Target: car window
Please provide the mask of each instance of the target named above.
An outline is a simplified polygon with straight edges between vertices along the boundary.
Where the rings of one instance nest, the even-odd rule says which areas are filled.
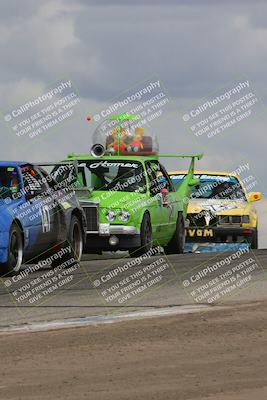
[[[10,198],[15,194],[19,192],[20,188],[20,180],[17,168],[9,166],[4,166],[6,167],[0,167],[0,199],[4,199],[10,197]]]
[[[225,199],[238,200],[245,200],[245,194],[240,184],[237,180],[234,182],[201,182],[197,187],[193,188],[191,197],[194,199],[198,199],[199,198],[225,200]]]
[[[163,166],[159,163],[159,169],[158,176],[162,178],[163,177],[166,181],[166,187],[169,192],[175,191],[173,184],[167,172]]]
[[[30,165],[26,165],[21,167],[22,174],[23,176],[24,186],[25,192],[34,196],[35,195],[39,195],[46,191],[48,188],[45,178],[43,177],[37,169]]]
[[[186,176],[185,174],[173,174],[169,176],[171,177],[170,178],[176,190],[178,190],[181,185],[183,182]]]
[[[44,169],[40,167],[39,166],[39,171],[43,179],[43,181],[48,188],[55,190],[62,188],[58,184],[54,178],[51,173],[49,173]]]
[[[67,163],[69,164],[61,163],[63,164],[58,163],[57,165],[56,163],[50,172],[46,167],[46,171],[49,172],[49,175],[51,179],[51,183],[53,187],[53,182],[56,182],[56,185],[54,185],[57,189],[67,188],[74,184],[77,180],[77,172],[76,167],[71,163]],[[50,168],[51,170],[51,165]]]
[[[162,189],[166,189],[170,192],[174,191],[174,188],[167,173],[163,167],[161,166],[159,162],[155,161],[150,161],[146,163],[147,168],[147,172],[150,183],[150,190],[153,195],[160,193]]]
[[[213,175],[203,174],[199,175],[195,175],[194,177],[200,179],[200,184],[192,188],[191,199],[209,199],[228,200],[226,199],[234,200],[238,200],[247,201],[245,193],[239,180],[235,176],[221,175]],[[175,185],[179,185],[184,181],[185,175],[183,174],[175,174],[170,176]]]

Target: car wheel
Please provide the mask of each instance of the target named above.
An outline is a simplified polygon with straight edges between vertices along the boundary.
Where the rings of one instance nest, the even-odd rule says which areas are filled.
[[[73,216],[71,220],[68,239],[73,251],[74,256],[77,261],[80,261],[82,256],[83,250],[83,236],[81,224],[79,220],[76,216]]]
[[[141,247],[129,250],[129,253],[131,257],[138,257],[144,254],[152,248],[152,229],[151,222],[149,214],[145,214],[142,221],[140,232]]]
[[[251,248],[254,249],[258,249],[258,230],[256,229],[252,236],[251,244]]]
[[[21,267],[23,260],[23,238],[22,233],[18,226],[14,223],[11,227],[9,237],[8,259],[6,263],[4,263],[0,264],[0,271],[1,275],[10,274],[12,274],[19,271]]]
[[[83,250],[83,236],[81,224],[79,220],[76,216],[73,216],[71,220],[69,230],[68,237],[66,241],[60,245],[56,245],[53,249],[53,254],[57,253],[61,250],[71,247],[71,250],[65,254],[60,258],[54,258],[51,263],[51,267],[54,269],[66,263],[65,268],[73,266],[73,263],[68,264],[73,258],[77,261],[80,261],[82,256]]]
[[[174,235],[171,240],[165,248],[164,246],[164,250],[166,254],[180,254],[184,252],[185,242],[185,228],[184,221],[182,213],[179,213],[177,220],[176,227]]]

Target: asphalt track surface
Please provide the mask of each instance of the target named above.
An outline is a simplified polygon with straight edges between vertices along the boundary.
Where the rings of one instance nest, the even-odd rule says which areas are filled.
[[[236,253],[189,254],[175,255],[157,255],[137,261],[128,257],[124,254],[113,256],[85,256],[78,268],[64,272],[63,276],[57,275],[57,279],[63,283],[57,286],[51,282],[50,268],[44,268],[32,273],[15,283],[16,278],[2,278],[0,289],[0,330],[8,327],[39,322],[98,316],[116,316],[127,313],[138,312],[146,310],[159,310],[163,308],[171,308],[188,305],[196,306],[200,305],[219,306],[245,304],[266,300],[267,296],[267,250],[258,250],[236,256]],[[30,291],[29,296],[25,299],[21,296]],[[38,293],[42,294],[41,298],[34,300]],[[213,268],[207,273],[207,267]],[[30,292],[34,287],[36,292]]]

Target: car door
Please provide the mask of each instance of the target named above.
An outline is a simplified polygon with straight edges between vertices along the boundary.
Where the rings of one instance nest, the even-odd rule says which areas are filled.
[[[149,208],[151,216],[152,227],[153,233],[153,238],[160,240],[163,234],[162,215],[163,214],[161,193],[157,176],[158,166],[152,161],[148,161],[144,164],[146,165],[146,169],[148,180],[150,196],[149,201]]]
[[[80,189],[80,187],[77,181],[79,177],[78,170],[73,162],[65,162],[61,163],[46,163],[38,165],[41,173],[44,177],[49,187],[50,192],[53,197],[53,230],[51,233],[51,237],[54,243],[57,244],[61,243],[68,238],[69,225],[71,220],[72,212],[74,208],[81,208],[81,207],[75,192]],[[85,192],[88,196],[88,191]]]
[[[55,227],[54,200],[50,193],[48,184],[38,168],[29,164],[25,164],[21,169],[23,180],[26,203],[22,206],[25,210],[23,215],[25,215],[23,223],[26,227],[28,234],[28,247],[25,252],[37,255],[46,250],[54,244],[55,236]]]
[[[67,214],[73,207],[75,200],[75,194],[73,190],[70,190],[66,187],[62,189],[58,187],[57,183],[49,173],[38,165],[38,169],[44,180],[48,188],[46,202],[49,203],[49,211],[51,224],[51,228],[49,238],[51,245],[58,244],[66,240],[67,236],[67,227],[66,222]]]
[[[174,225],[176,225],[178,213],[179,206],[178,202],[178,198],[175,187],[174,186],[170,177],[165,168],[162,164],[159,163],[159,170],[160,168],[159,175],[161,177],[163,177],[165,184],[165,189],[167,189],[168,193],[168,199],[167,204],[170,206],[164,208],[169,208],[169,215],[167,212],[167,216],[169,219],[169,224]]]
[[[155,192],[158,199],[158,204],[160,212],[160,220],[158,228],[159,238],[164,241],[166,240],[170,240],[174,232],[175,227],[177,218],[177,204],[175,195],[175,189],[164,167],[158,162],[158,161],[154,160],[149,162],[154,174],[153,189]]]

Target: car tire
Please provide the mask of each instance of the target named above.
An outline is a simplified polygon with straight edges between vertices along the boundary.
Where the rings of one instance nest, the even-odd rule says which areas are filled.
[[[152,229],[150,217],[148,213],[147,212],[144,216],[141,224],[140,235],[141,246],[139,248],[135,248],[128,251],[131,257],[138,257],[144,254],[149,251],[152,247]]]
[[[6,263],[0,263],[0,275],[12,275],[19,271],[23,262],[23,236],[21,231],[17,224],[13,223],[10,229],[9,240],[8,259]]]
[[[256,228],[255,231],[252,236],[251,244],[251,248],[254,249],[258,249],[258,231]]]
[[[164,250],[166,254],[180,254],[184,253],[185,241],[185,227],[183,215],[182,213],[179,213],[177,218],[176,227],[174,235],[171,240],[165,248],[164,246]]]
[[[83,238],[82,227],[80,222],[76,215],[72,216],[69,228],[68,237],[66,241],[59,246],[55,246],[53,250],[54,254],[64,248],[71,246],[71,251],[67,254],[63,255],[60,259],[54,259],[51,264],[51,267],[54,269],[67,262],[72,259],[76,259],[74,260],[78,263],[81,259],[83,251]],[[73,262],[68,266],[66,268],[73,266]]]
[[[76,216],[73,216],[71,220],[69,231],[68,240],[72,248],[73,253],[76,260],[76,261],[80,261],[82,256],[83,250],[83,236],[81,224],[79,220]]]

